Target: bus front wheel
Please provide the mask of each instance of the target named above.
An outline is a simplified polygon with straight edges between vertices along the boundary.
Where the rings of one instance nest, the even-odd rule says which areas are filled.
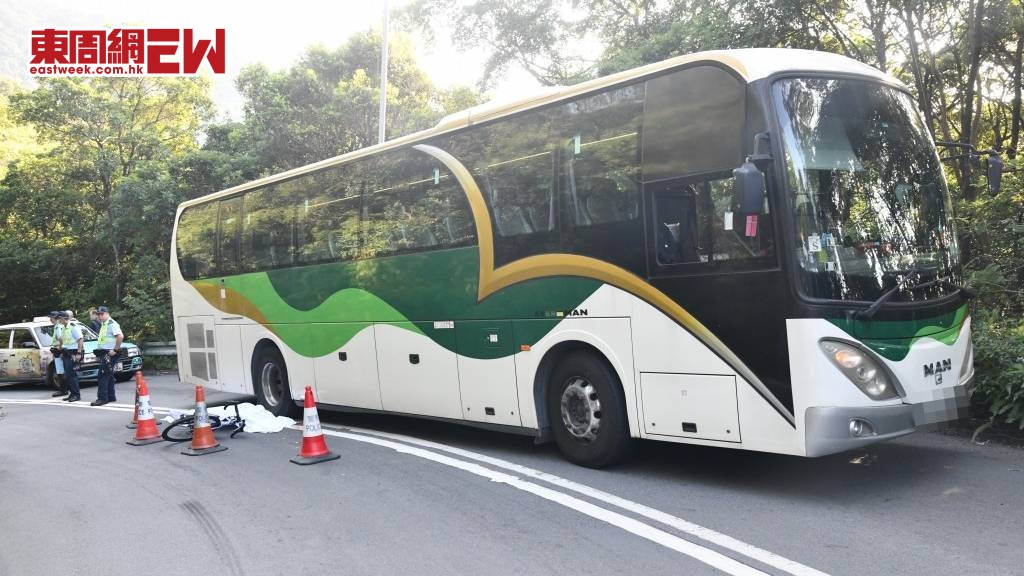
[[[590,352],[578,351],[568,355],[559,362],[552,373],[547,392],[548,417],[556,444],[568,460],[580,465],[593,468],[603,468],[621,462],[628,453],[631,442],[629,434],[624,394],[618,377],[608,364]]]
[[[258,402],[270,412],[276,416],[296,417],[300,412],[291,396],[286,365],[279,351],[271,347],[264,347],[258,354],[254,363],[252,376],[254,391]]]

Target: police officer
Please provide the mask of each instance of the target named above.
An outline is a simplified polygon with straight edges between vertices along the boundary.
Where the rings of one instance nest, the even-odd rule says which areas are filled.
[[[94,352],[100,364],[100,373],[98,378],[97,395],[97,400],[91,403],[93,407],[117,401],[114,385],[114,363],[121,350],[121,345],[123,341],[123,333],[118,323],[110,317],[109,310],[106,306],[98,306],[97,311],[97,318],[100,322],[100,328],[98,332],[97,346]]]
[[[53,356],[54,368],[54,379],[59,389],[51,395],[54,397],[67,396],[69,393],[67,385],[64,378],[64,373],[63,364],[61,356],[61,346],[60,339],[63,326],[59,321],[59,311],[50,311],[49,318],[53,326],[50,350]]]
[[[100,327],[100,323],[97,319],[98,315],[95,307],[90,308],[88,312],[89,316],[88,327],[94,332],[98,332]]]
[[[67,311],[59,313],[59,320],[62,326],[61,334],[59,342],[61,349],[61,356],[65,371],[65,380],[70,393],[65,400],[69,402],[74,402],[80,400],[80,389],[76,369],[76,365],[81,362],[84,356],[84,339],[79,326],[70,324],[70,315]]]

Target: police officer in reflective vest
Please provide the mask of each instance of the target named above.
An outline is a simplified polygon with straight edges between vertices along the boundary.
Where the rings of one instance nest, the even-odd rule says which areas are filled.
[[[60,340],[63,327],[59,320],[60,311],[50,311],[49,318],[53,327],[50,348],[53,357],[54,367],[54,379],[57,386],[58,390],[52,394],[53,397],[66,396],[69,394],[68,388],[64,378],[64,373],[63,364],[61,356],[61,345]]]
[[[97,318],[100,322],[100,326],[95,354],[100,364],[100,373],[98,378],[97,395],[97,400],[91,403],[93,407],[117,401],[114,385],[114,366],[116,359],[120,353],[123,340],[123,333],[118,323],[109,316],[109,309],[105,306],[98,306],[97,311]]]
[[[70,324],[70,315],[66,312],[59,312],[59,319],[61,329],[59,342],[61,349],[61,357],[65,373],[65,381],[70,393],[65,400],[69,402],[74,402],[80,400],[80,389],[76,369],[76,365],[81,362],[84,356],[84,340],[80,327]]]

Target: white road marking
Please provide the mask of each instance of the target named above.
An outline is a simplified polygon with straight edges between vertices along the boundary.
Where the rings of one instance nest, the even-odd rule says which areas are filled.
[[[0,405],[4,404],[48,406],[60,406],[114,411],[129,412],[134,411],[134,405],[112,403],[100,406],[91,406],[89,401],[65,402],[59,398],[55,398],[47,400],[31,399],[4,399],[0,398]],[[173,409],[164,407],[153,407],[154,413],[168,413]]]
[[[349,431],[377,436],[446,452],[528,476],[612,505],[674,528],[682,532],[707,541],[796,576],[828,576],[823,572],[729,536],[682,519],[662,511],[558,476],[500,459],[451,446],[404,435],[350,427],[344,427]]]
[[[529,481],[473,463],[402,443],[362,434],[343,432],[324,429],[324,434],[376,445],[452,467],[528,492],[619,528],[693,558],[726,573],[736,576],[769,576],[764,572],[742,563],[713,550],[686,540],[625,515],[603,508],[575,497]],[[302,430],[298,425],[291,429]]]
[[[642,504],[548,473],[504,460],[443,444],[408,436],[367,429],[345,427],[350,433],[324,429],[325,434],[377,445],[460,469],[534,494],[615,526],[689,556],[730,574],[748,576],[768,576],[763,572],[709,549],[680,538],[634,519],[555,490],[468,462],[414,447],[419,446],[449,453],[528,476],[612,505],[671,527],[796,576],[829,576],[822,572],[771,552]],[[54,398],[45,400],[33,399],[0,399],[0,404],[11,404],[73,407],[128,412],[134,410],[134,405],[114,404],[91,406],[87,403],[70,403]],[[154,413],[168,413],[172,409],[164,407],[154,407]],[[298,425],[292,429],[302,430]]]

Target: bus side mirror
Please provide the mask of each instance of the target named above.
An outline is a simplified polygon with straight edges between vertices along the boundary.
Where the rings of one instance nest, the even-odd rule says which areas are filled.
[[[999,155],[993,153],[988,156],[987,165],[987,177],[989,190],[992,194],[996,194],[1000,191],[1002,174],[1004,169],[1004,164]]]
[[[749,158],[744,164],[733,170],[733,192],[734,200],[738,206],[738,211],[744,215],[760,214],[763,210],[766,187],[764,175]]]

